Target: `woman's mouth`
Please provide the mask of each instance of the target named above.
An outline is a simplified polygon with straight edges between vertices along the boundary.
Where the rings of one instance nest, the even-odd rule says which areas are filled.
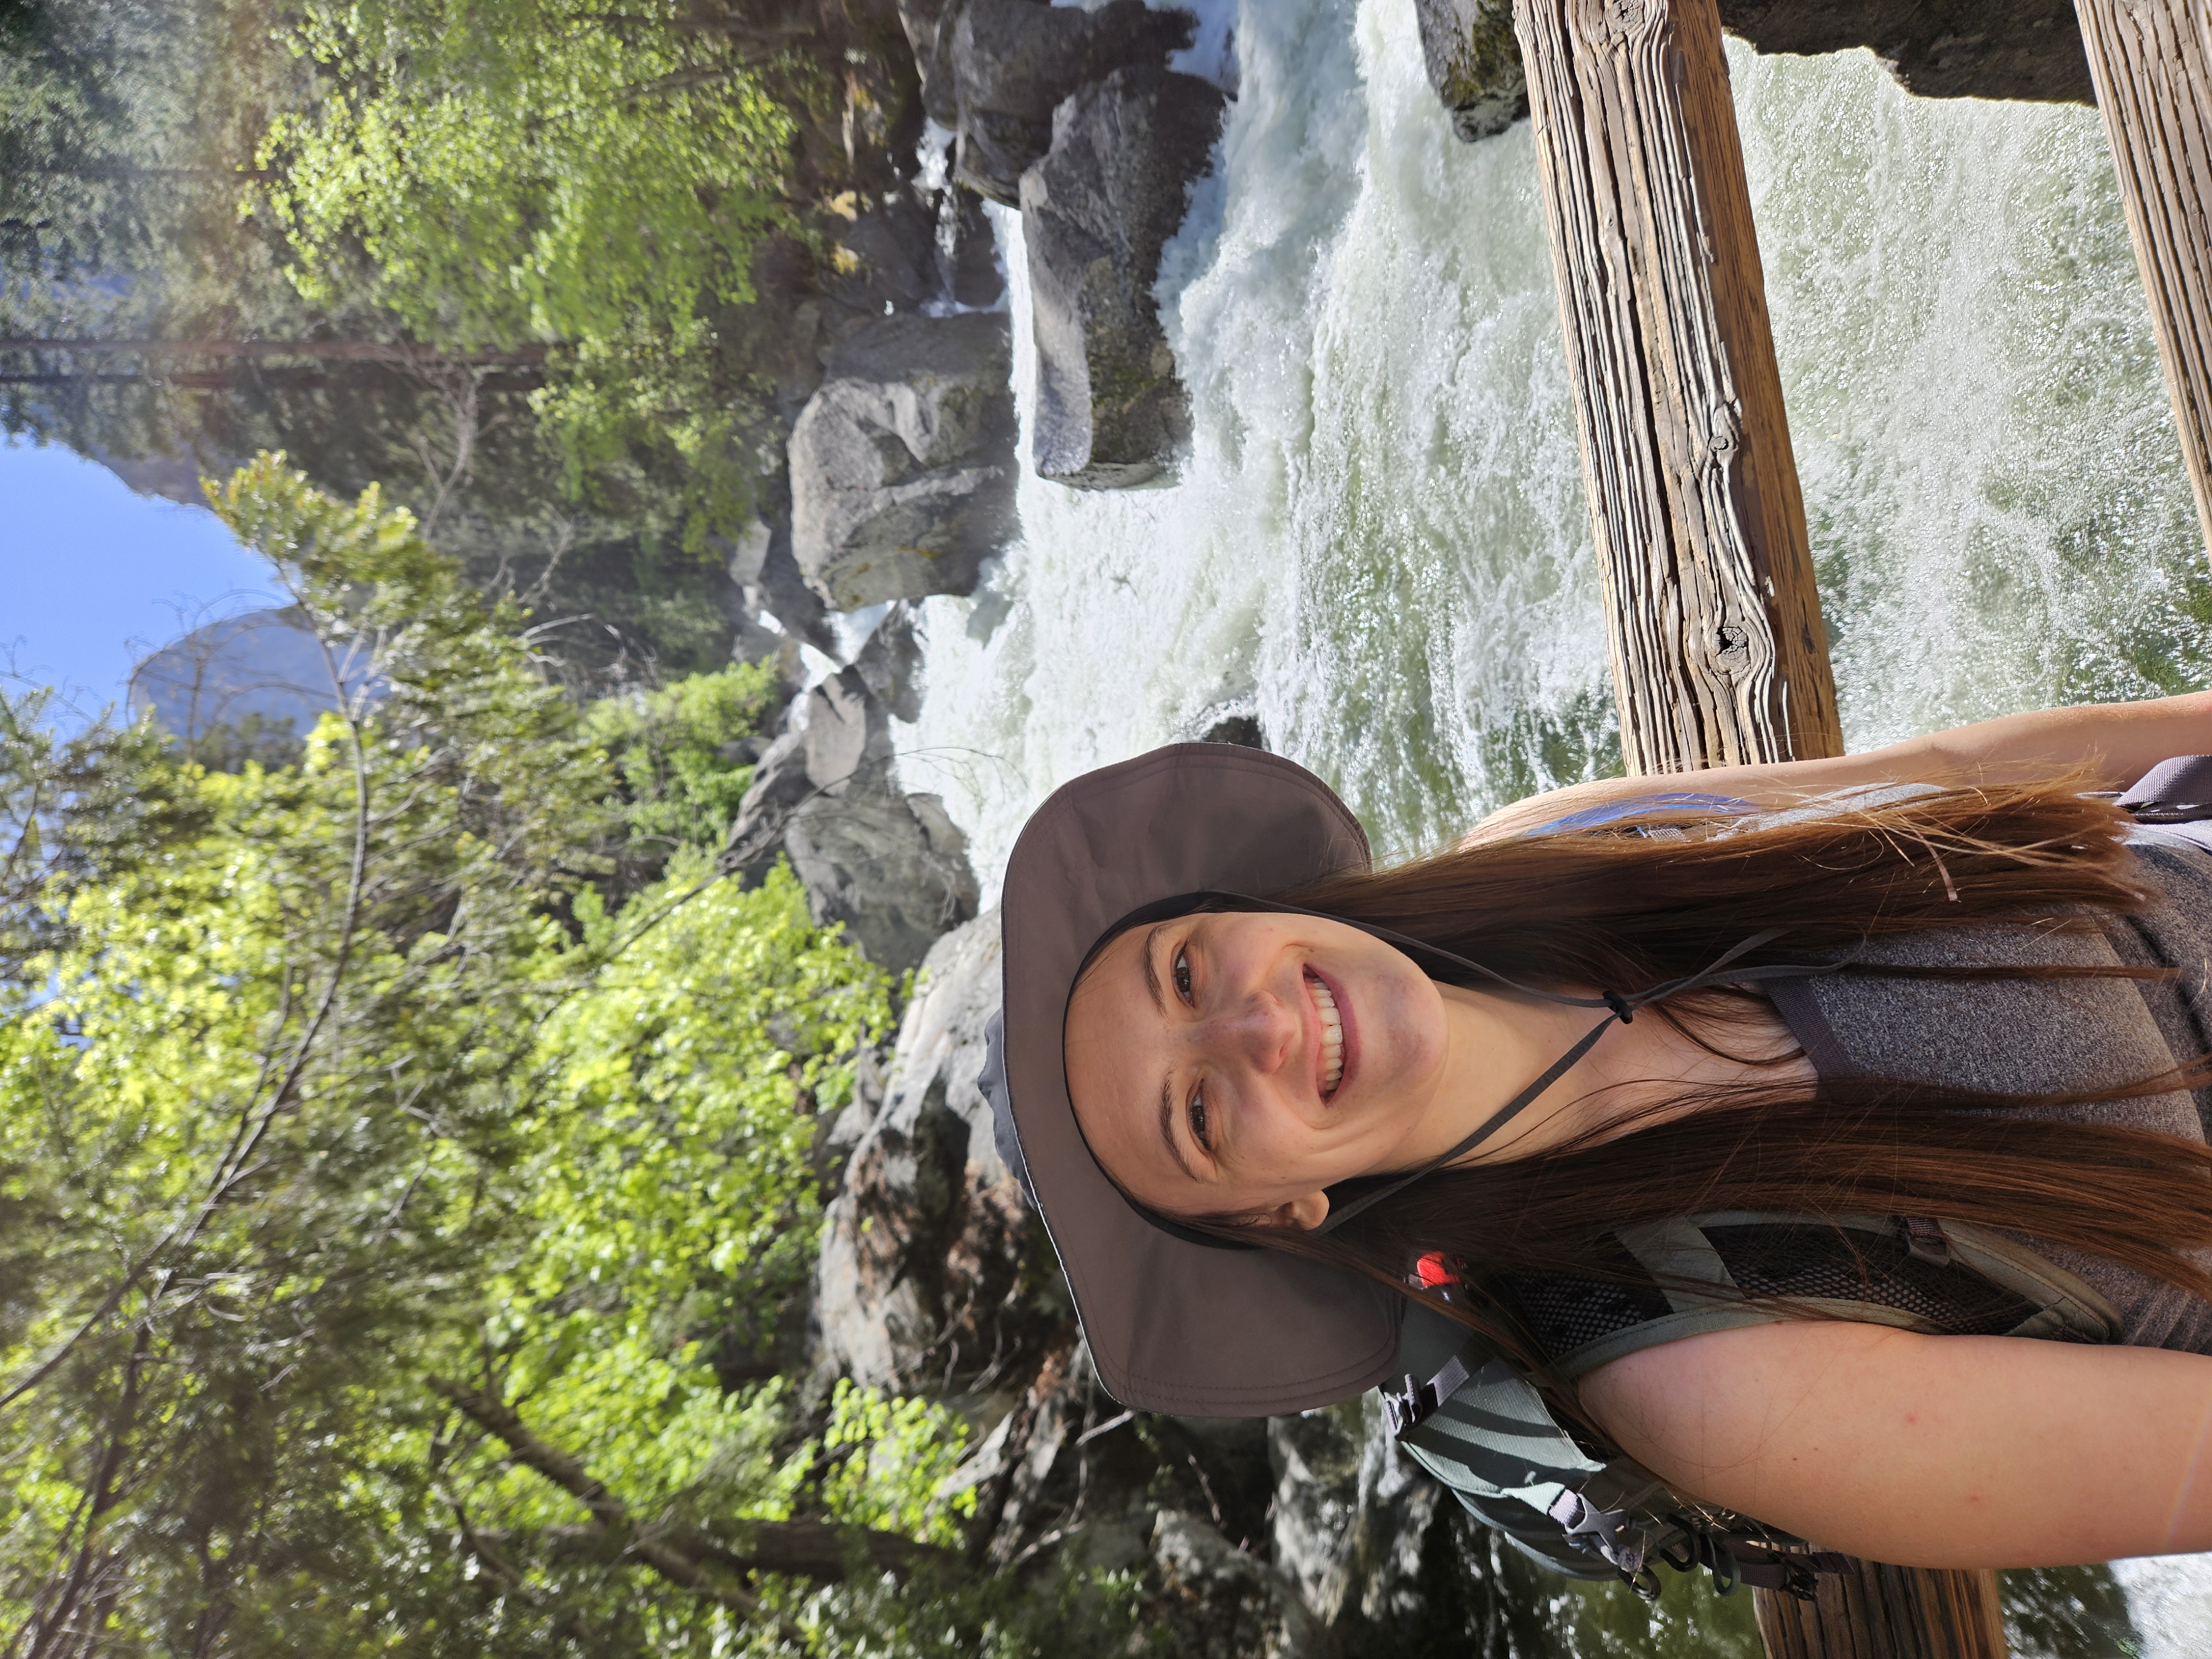
[[[1342,1018],[1331,989],[1324,981],[1310,972],[1306,979],[1321,1021],[1321,1091],[1324,1100],[1332,1096],[1343,1079],[1345,1059],[1345,1043]]]

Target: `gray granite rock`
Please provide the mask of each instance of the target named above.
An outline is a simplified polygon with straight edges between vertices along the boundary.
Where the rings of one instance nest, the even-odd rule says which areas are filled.
[[[2071,0],[1718,0],[1722,25],[1762,52],[1821,53],[1869,48],[1907,90],[1917,95],[2094,102],[2094,93]],[[1429,78],[1451,116],[1456,135],[1470,143],[1501,131],[1527,112],[1526,83],[1511,19],[1512,0],[1414,0]]]
[[[1209,1659],[1319,1659],[1327,1650],[1321,1626],[1280,1573],[1252,1555],[1238,1549],[1203,1518],[1177,1510],[1163,1510],[1155,1522],[1151,1544],[1159,1588],[1148,1601],[1146,1620],[1171,1624],[1174,1652]]]
[[[1526,82],[1513,22],[1513,0],[1413,0],[1428,78],[1451,114],[1456,137],[1473,143],[1502,131],[1528,112]]]
[[[957,140],[957,173],[961,181],[988,198],[1015,206],[1021,175],[1050,145],[1054,107],[1079,88],[1128,65],[1164,67],[1171,52],[1190,44],[1194,21],[1188,12],[1151,9],[1139,0],[1110,0],[1096,10],[1034,3],[1034,0],[962,0],[945,9],[935,36],[932,81],[950,83]]]
[[[852,663],[866,685],[878,697],[893,717],[910,724],[919,719],[924,665],[921,645],[915,630],[913,611],[908,602],[896,602],[873,630]]]
[[[961,1382],[1030,1347],[1035,1316],[1023,1308],[1018,1292],[1022,1259],[1034,1241],[1035,1220],[995,1148],[988,1107],[975,1083],[984,1060],[984,1025],[1000,1001],[998,915],[993,911],[946,933],[925,957],[891,1056],[879,1104],[857,1102],[829,1131],[840,1150],[849,1148],[842,1188],[827,1206],[816,1282],[817,1350],[823,1369],[872,1386],[905,1388],[951,1376]],[[987,1455],[969,1474],[978,1483],[999,1473]]]
[[[1723,25],[1763,52],[1818,53],[1868,47],[1910,92],[1921,96],[1994,98],[2092,103],[2095,100],[2071,0],[1718,0]]]
[[[841,924],[872,961],[896,975],[917,965],[944,932],[975,915],[977,892],[963,834],[951,823],[937,796],[856,792],[840,797],[819,796],[795,810],[785,831],[784,849],[806,891],[811,912],[817,925]]]
[[[904,795],[895,787],[888,712],[857,667],[849,667],[805,692],[786,717],[785,729],[762,751],[721,854],[721,866],[750,886],[763,878],[780,854],[787,856],[806,891],[811,915],[818,924],[841,923],[871,960],[896,974],[915,966],[943,933],[975,915],[978,895],[963,837],[934,795]]]
[[[1112,488],[1146,483],[1171,468],[1189,439],[1188,404],[1158,318],[1154,292],[1162,248],[1183,222],[1191,185],[1207,170],[1223,109],[1223,94],[1207,82],[1158,69],[1126,69],[1076,93],[1054,112],[1052,149],[1022,179],[1020,198],[1032,291],[1038,366],[1035,459],[1042,476],[1080,488]]]
[[[1014,418],[1007,319],[1000,313],[897,317],[860,331],[836,349],[820,386],[800,415],[789,440],[793,553],[809,585],[832,609],[850,610],[888,600],[972,591],[980,562],[1004,545],[1014,532]]]

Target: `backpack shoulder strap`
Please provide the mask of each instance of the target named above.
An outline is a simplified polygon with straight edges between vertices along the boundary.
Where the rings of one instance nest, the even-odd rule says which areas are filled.
[[[1821,1218],[1779,1212],[1729,1212],[1622,1227],[1613,1236],[1652,1279],[1667,1311],[1619,1327],[1559,1355],[1559,1370],[1571,1381],[1641,1349],[1708,1332],[1775,1322],[1790,1315],[1749,1300],[1728,1263],[1730,1252],[1771,1248],[1789,1232],[1802,1233],[1816,1246],[1849,1251],[1851,1264],[1873,1284],[1885,1259],[1913,1281],[1856,1294],[1833,1282],[1839,1275],[1808,1273],[1799,1288],[1786,1282],[1762,1289],[1819,1316],[1935,1333],[1958,1329],[1946,1314],[1971,1308],[1978,1315],[1976,1333],[2105,1343],[2119,1340],[2123,1324],[2117,1309],[2085,1281],[1996,1231],[1957,1222],[1866,1215]]]

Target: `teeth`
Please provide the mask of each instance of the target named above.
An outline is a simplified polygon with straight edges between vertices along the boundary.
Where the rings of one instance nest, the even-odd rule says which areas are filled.
[[[1316,976],[1310,981],[1314,999],[1321,1017],[1324,1094],[1333,1092],[1342,1079],[1344,1052],[1341,1018],[1328,987]]]

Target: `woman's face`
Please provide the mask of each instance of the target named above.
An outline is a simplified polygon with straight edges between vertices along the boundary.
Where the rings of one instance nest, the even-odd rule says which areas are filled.
[[[1236,913],[1194,915],[1124,932],[1096,957],[1071,999],[1064,1036],[1067,1073],[1079,1124],[1104,1168],[1133,1198],[1165,1214],[1232,1213],[1311,1226],[1327,1212],[1321,1189],[1340,1180],[1412,1164],[1401,1150],[1439,1097],[1447,1046],[1443,1001],[1435,984],[1401,952],[1343,923],[1306,916]]]

